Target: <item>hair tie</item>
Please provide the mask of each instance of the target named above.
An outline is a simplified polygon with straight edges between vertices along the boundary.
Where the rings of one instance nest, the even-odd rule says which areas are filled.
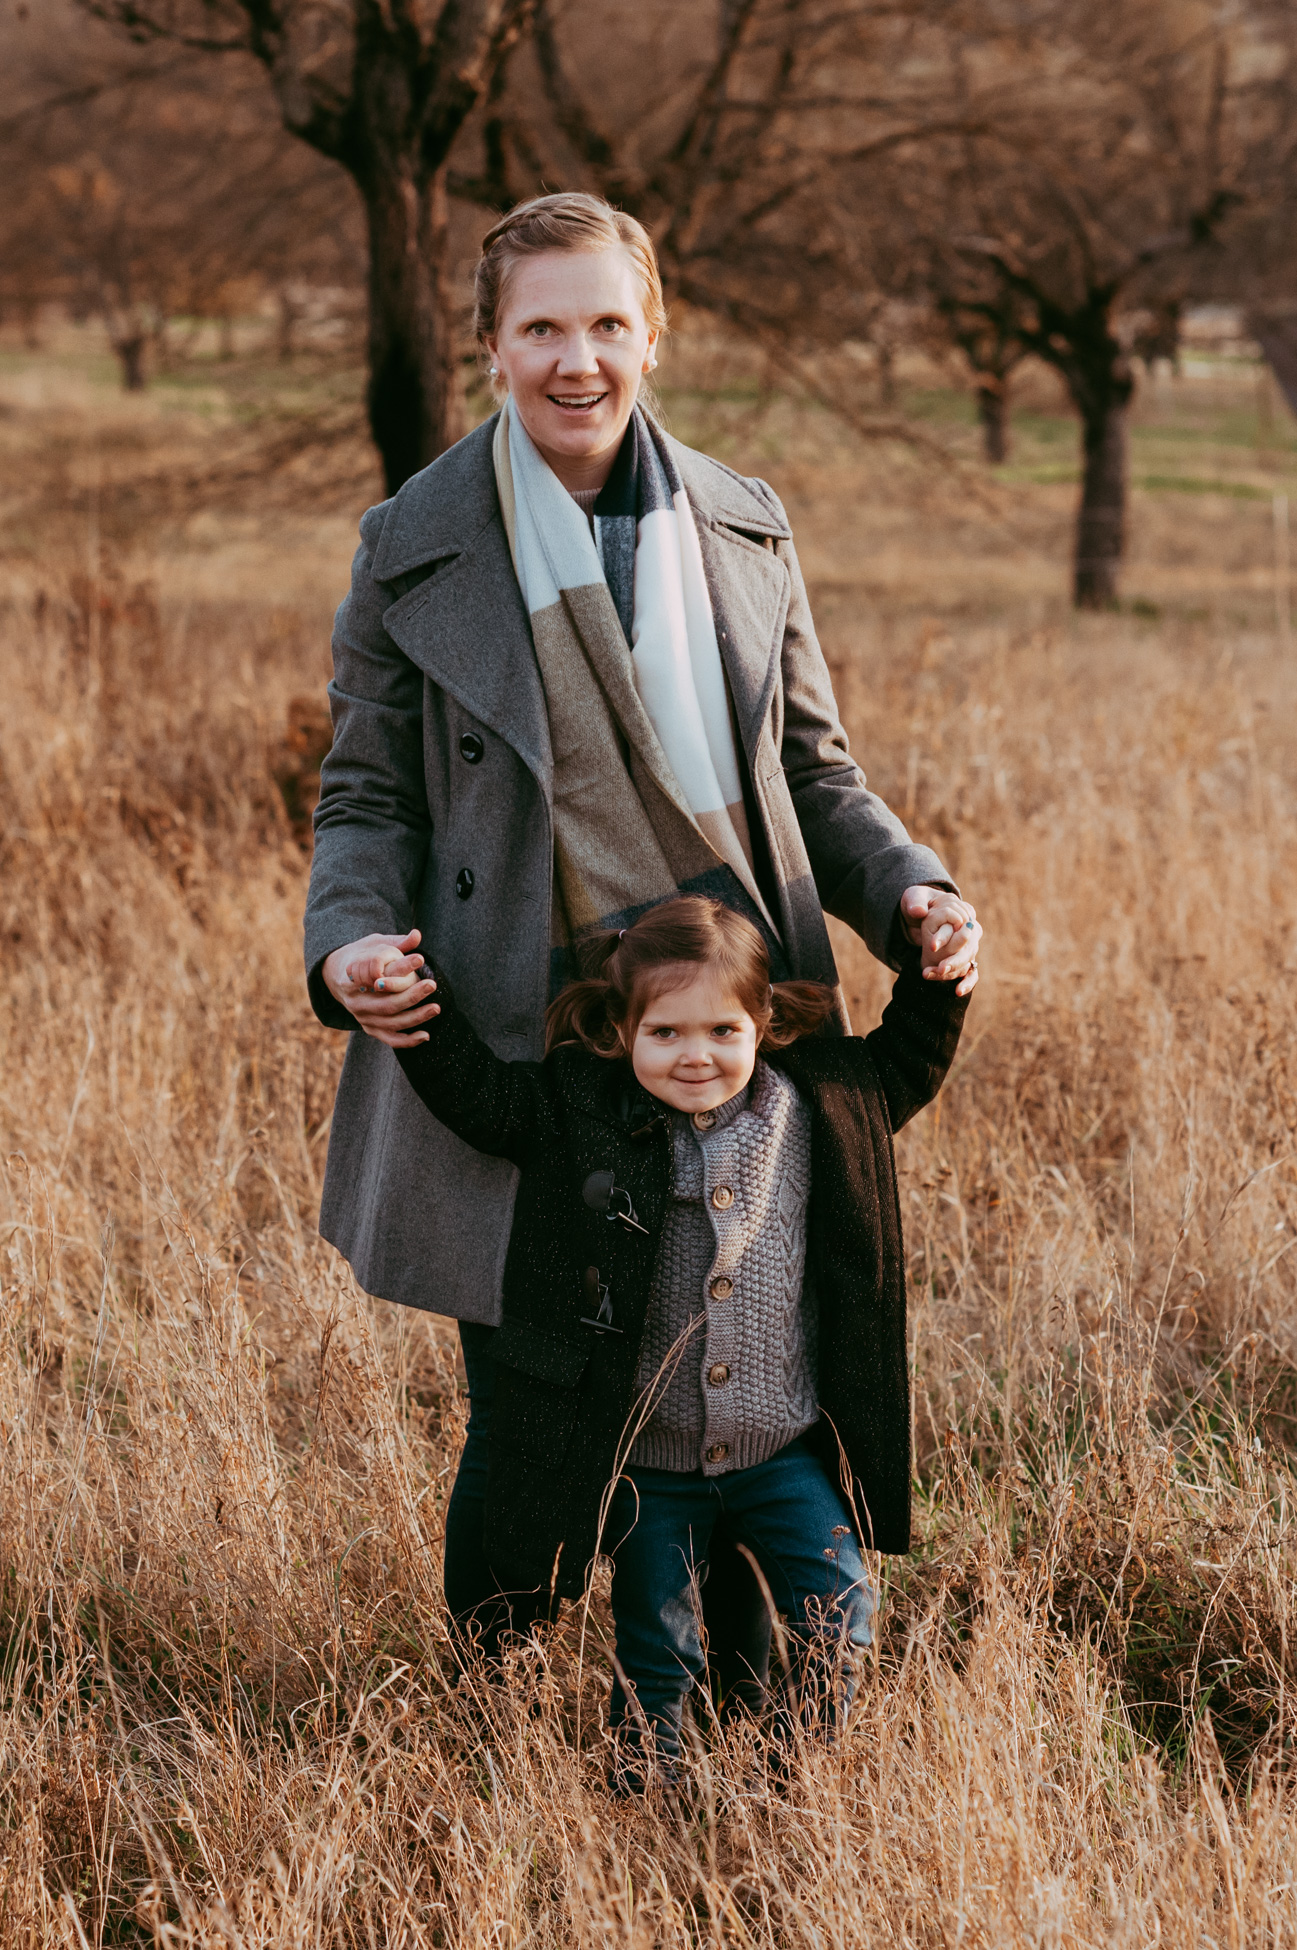
[[[619,931],[618,937],[619,941],[624,938],[628,930],[624,928]]]

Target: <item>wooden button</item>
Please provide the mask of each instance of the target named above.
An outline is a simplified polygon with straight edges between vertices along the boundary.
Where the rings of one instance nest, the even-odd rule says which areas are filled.
[[[733,1190],[728,1185],[720,1185],[713,1190],[711,1202],[714,1208],[725,1209],[732,1205],[734,1198]]]
[[[709,1289],[710,1297],[719,1301],[727,1300],[733,1294],[733,1281],[724,1275],[712,1281]]]
[[[718,1363],[709,1368],[708,1377],[709,1384],[715,1387],[723,1386],[730,1379],[730,1370],[727,1365]]]
[[[715,1464],[724,1461],[729,1453],[729,1444],[723,1442],[712,1445],[706,1453],[708,1462]]]
[[[707,1110],[695,1114],[693,1120],[695,1128],[704,1131],[713,1129],[716,1119],[714,1111]]]

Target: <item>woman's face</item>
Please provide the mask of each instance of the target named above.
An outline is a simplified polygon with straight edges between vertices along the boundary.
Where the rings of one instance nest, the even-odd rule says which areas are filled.
[[[640,282],[630,257],[619,247],[595,252],[550,251],[517,262],[507,280],[497,335],[486,342],[532,442],[567,487],[601,486],[611,469],[657,339],[645,320]]]

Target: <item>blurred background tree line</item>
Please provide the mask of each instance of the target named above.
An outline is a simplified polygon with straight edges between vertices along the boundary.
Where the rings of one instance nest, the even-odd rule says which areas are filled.
[[[1077,604],[1104,608],[1116,599],[1125,528],[1129,411],[1139,363],[1176,360],[1185,310],[1208,301],[1236,306],[1297,411],[1297,13],[1292,0],[630,0],[4,0],[0,108],[0,306],[34,338],[51,312],[101,320],[130,389],[213,328],[228,350],[237,316],[270,311],[284,359],[304,319],[365,320],[368,418],[389,492],[466,430],[473,360],[468,323],[470,264],[491,214],[544,187],[594,188],[643,219],[657,239],[669,300],[766,349],[788,381],[868,434],[920,440],[893,400],[893,363],[908,347],[963,361],[976,392],[987,460],[1006,458],[1013,371],[1040,360],[1059,375],[1079,421],[1083,461],[1072,578]]]

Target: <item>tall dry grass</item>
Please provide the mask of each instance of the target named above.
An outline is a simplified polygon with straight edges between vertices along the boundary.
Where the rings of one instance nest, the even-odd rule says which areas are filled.
[[[439,1610],[439,1539],[464,1412],[447,1326],[366,1301],[313,1230],[338,1044],[307,1017],[297,959],[306,866],[275,781],[292,700],[323,679],[317,599],[345,573],[346,531],[291,532],[280,551],[198,574],[193,535],[69,521],[7,563],[0,631],[2,1169],[0,1255],[4,1692],[0,1723],[0,1943],[254,1946],[1297,1944],[1297,1805],[1290,1777],[1297,1090],[1293,1067],[1297,768],[1292,679],[1261,632],[1227,617],[1066,622],[1059,611],[885,606],[863,586],[906,565],[859,551],[834,475],[812,507],[824,633],[848,720],[878,785],[947,855],[989,924],[983,983],[949,1087],[901,1143],[915,1332],[919,1551],[884,1564],[883,1632],[848,1734],[773,1781],[752,1729],[701,1730],[681,1807],[619,1805],[603,1791],[604,1604],[515,1660],[505,1684],[451,1687]],[[878,1008],[883,982],[844,936],[843,966],[861,1023]]]

